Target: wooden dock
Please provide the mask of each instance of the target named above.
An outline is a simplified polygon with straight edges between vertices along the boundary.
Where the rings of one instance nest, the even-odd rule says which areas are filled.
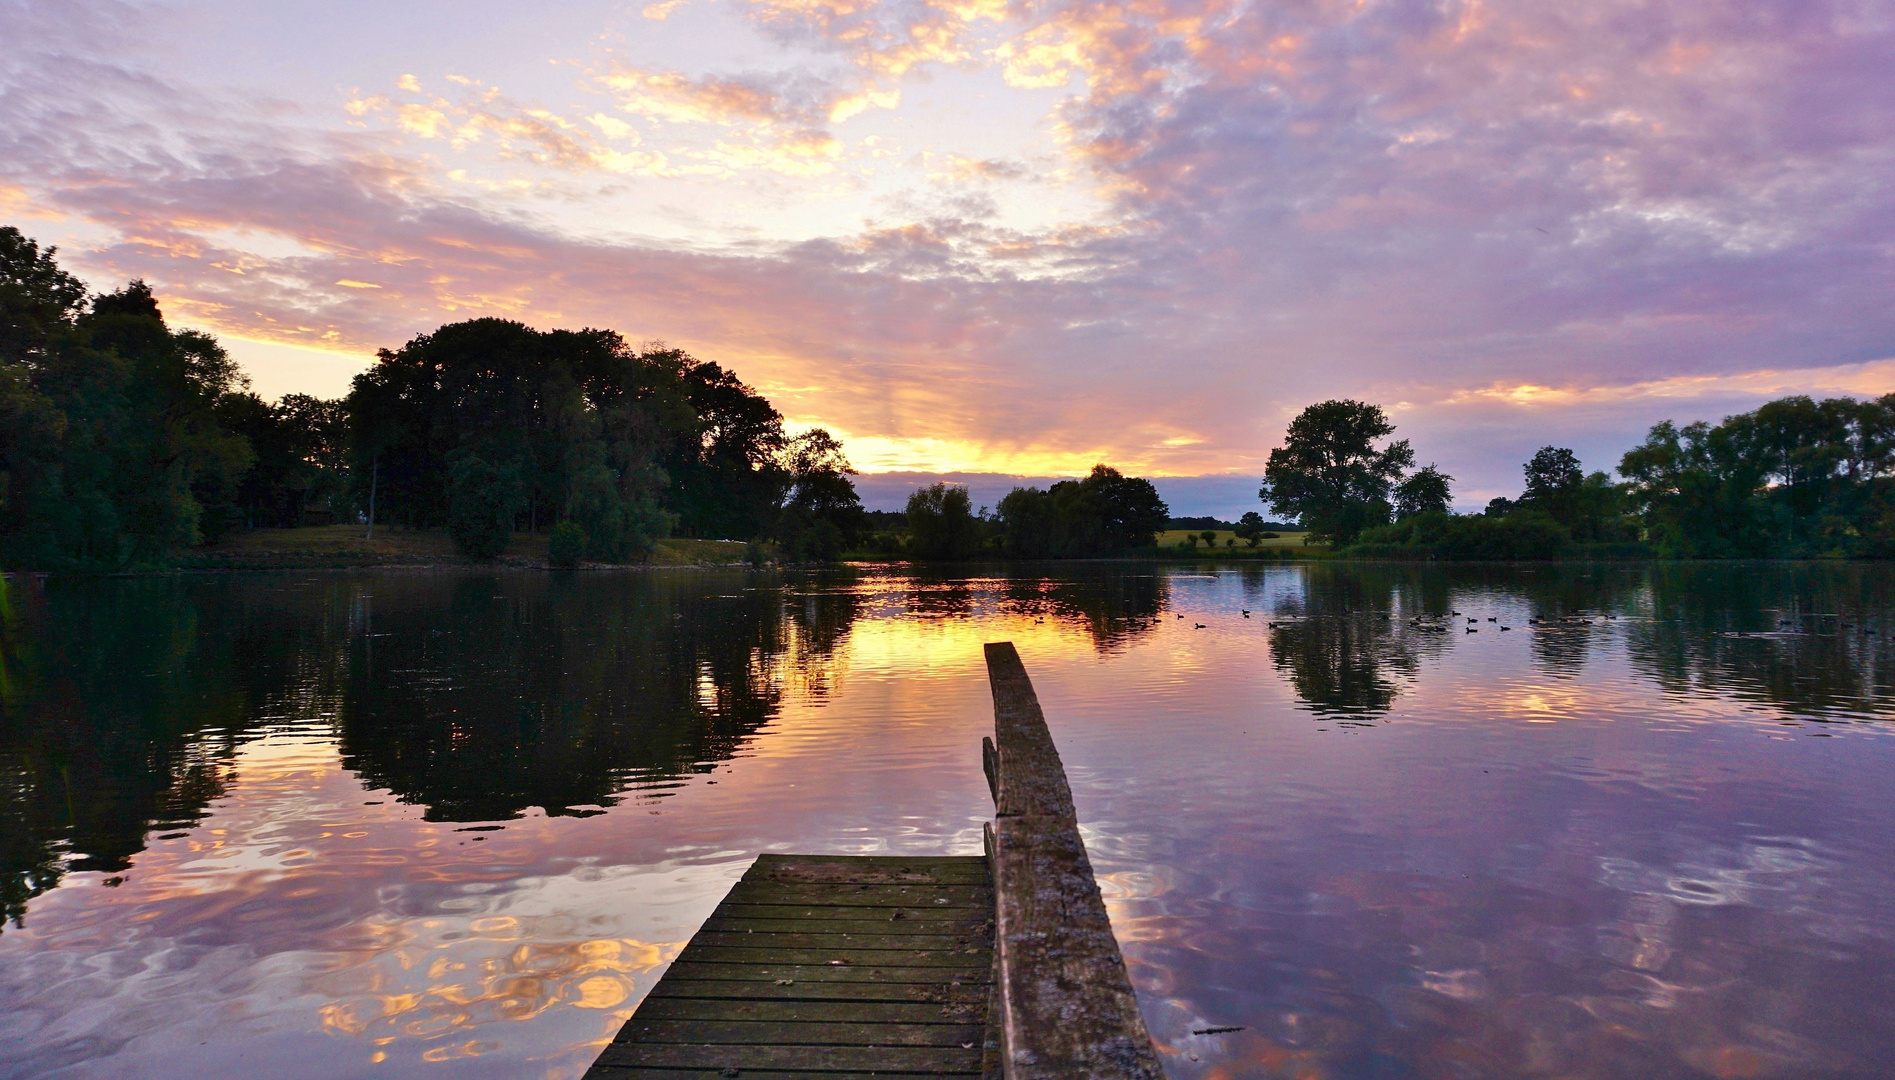
[[[756,1080],[977,1075],[992,1080],[1158,1080],[1163,1078],[1078,831],[1069,787],[1026,672],[1010,642],[985,646],[996,714],[995,739],[983,741],[983,762],[997,806],[984,857],[760,856],[718,907],[587,1073],[587,1080],[670,1080],[688,1077],[742,1077]]]
[[[992,962],[994,903],[988,863],[982,856],[925,858],[761,855],[717,908],[587,1074],[590,1079],[654,1080],[701,1076],[790,1077],[980,1075]]]

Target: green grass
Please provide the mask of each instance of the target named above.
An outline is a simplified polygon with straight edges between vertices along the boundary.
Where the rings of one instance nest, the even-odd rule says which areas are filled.
[[[365,539],[362,525],[332,525],[285,529],[261,529],[230,534],[214,545],[195,550],[181,560],[183,566],[198,568],[242,568],[466,564],[444,529],[411,530],[378,524],[373,539]],[[748,546],[741,542],[681,539],[660,540],[648,565],[667,566],[743,563]],[[499,563],[517,565],[545,565],[547,557],[548,534],[529,534],[515,532]]]

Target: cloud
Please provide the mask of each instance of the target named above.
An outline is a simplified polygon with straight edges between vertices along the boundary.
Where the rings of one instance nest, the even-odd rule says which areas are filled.
[[[144,274],[195,321],[230,335],[360,354],[451,320],[494,313],[550,326],[603,325],[676,343],[734,366],[796,419],[845,432],[856,460],[881,468],[1074,474],[1101,460],[1161,474],[1255,472],[1298,408],[1332,395],[1379,401],[1464,495],[1518,492],[1518,462],[1547,440],[1577,447],[1589,465],[1606,466],[1655,419],[1715,418],[1777,393],[1895,390],[1895,195],[1885,180],[1895,163],[1895,27],[1846,3],[1407,3],[931,5],[814,0],[744,6],[788,57],[783,71],[729,74],[599,63],[581,81],[619,106],[556,108],[473,81],[436,96],[418,81],[350,102],[358,128],[324,126],[306,105],[246,101],[138,68],[124,42],[92,43],[38,9],[0,8],[0,36],[51,44],[9,56],[0,75],[0,194],[98,242],[65,250],[100,284]],[[650,202],[695,176],[762,172],[789,190],[825,193],[845,180],[850,148],[829,129],[851,96],[917,86],[930,64],[986,73],[985,87],[1051,103],[1054,140],[1024,156],[1002,146],[929,148],[943,192],[876,203],[875,221],[787,242],[658,241],[607,233],[616,200]],[[1059,154],[1092,179],[1113,212],[1025,230],[998,225],[988,190]],[[912,92],[881,105],[891,122],[914,123]],[[555,221],[553,198],[582,208]]]

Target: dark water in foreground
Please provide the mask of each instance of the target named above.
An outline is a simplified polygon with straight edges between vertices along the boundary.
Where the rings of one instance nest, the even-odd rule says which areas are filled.
[[[428,572],[8,583],[0,765],[0,1076],[557,1077],[578,1074],[758,851],[974,853],[989,814],[977,743],[992,724],[979,643],[1015,640],[1040,691],[1145,1013],[1173,1077],[1880,1077],[1895,1063],[1895,571],[1882,567],[1785,565],[1431,570],[1323,565],[1214,572],[1088,565],[1040,577],[942,578],[862,571],[808,576],[694,571],[573,575]],[[1413,614],[1454,612],[1446,632],[1411,625]]]

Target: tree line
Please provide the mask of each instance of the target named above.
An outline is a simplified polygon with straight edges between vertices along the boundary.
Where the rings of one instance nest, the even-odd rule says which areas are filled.
[[[664,536],[776,540],[791,559],[832,559],[858,538],[862,513],[842,446],[821,428],[791,437],[771,403],[722,366],[661,345],[633,347],[612,330],[544,331],[496,318],[450,324],[388,351],[337,401],[290,394],[274,404],[260,399],[214,337],[168,326],[157,298],[142,280],[96,296],[18,229],[0,227],[0,554],[11,567],[157,566],[236,529],[346,521],[447,529],[463,554],[482,559],[500,554],[516,531],[550,532],[555,560],[635,561]]]
[[[966,488],[940,483],[917,489],[909,496],[903,520],[907,535],[882,534],[879,547],[886,554],[905,554],[924,560],[961,560],[985,557],[1035,560],[1103,557],[1155,546],[1157,533],[1166,528],[1170,511],[1148,479],[1126,476],[1111,466],[1097,464],[1085,478],[1058,482],[1045,489],[1030,486],[1013,488],[990,513],[986,507],[975,510]]]
[[[1284,445],[1270,453],[1259,496],[1279,513],[1294,515],[1308,528],[1308,539],[1352,554],[1477,559],[1551,558],[1569,554],[1648,555],[1670,558],[1895,557],[1895,393],[1872,399],[1786,397],[1717,423],[1658,424],[1617,463],[1618,480],[1603,470],[1587,472],[1571,448],[1544,446],[1523,467],[1525,486],[1518,498],[1494,498],[1481,514],[1452,513],[1451,478],[1431,465],[1418,469],[1408,440],[1384,442],[1395,430],[1380,407],[1346,399],[1309,406],[1289,425]]]

